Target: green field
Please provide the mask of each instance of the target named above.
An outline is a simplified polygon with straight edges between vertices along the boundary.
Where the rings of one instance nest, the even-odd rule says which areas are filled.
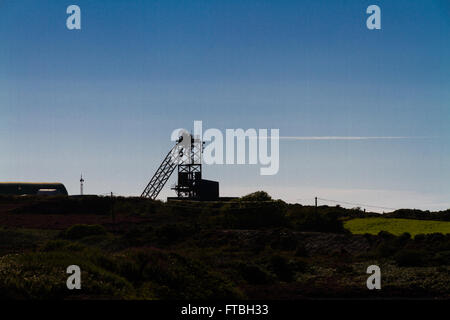
[[[363,234],[367,233],[372,234],[377,234],[381,231],[386,231],[391,233],[397,235],[407,232],[414,236],[418,234],[441,233],[445,234],[450,233],[450,222],[442,221],[419,220],[375,217],[376,218],[358,218],[346,221],[344,224],[345,228],[355,234]]]

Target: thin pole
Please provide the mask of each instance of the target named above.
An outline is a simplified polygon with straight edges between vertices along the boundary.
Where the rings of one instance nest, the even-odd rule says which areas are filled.
[[[115,215],[114,211],[113,198],[113,192],[111,192],[111,211],[112,221],[115,226]]]
[[[317,214],[317,197],[315,197],[315,211]]]
[[[82,175],[81,173],[80,184],[80,195],[83,196],[83,190],[84,180]]]

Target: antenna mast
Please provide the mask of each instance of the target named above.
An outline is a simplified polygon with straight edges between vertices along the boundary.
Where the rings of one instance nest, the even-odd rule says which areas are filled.
[[[83,193],[84,182],[85,180],[83,178],[82,174],[81,173],[80,184],[80,194],[82,197]]]

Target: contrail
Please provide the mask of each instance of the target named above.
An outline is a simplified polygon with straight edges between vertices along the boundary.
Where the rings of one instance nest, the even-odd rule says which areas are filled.
[[[410,139],[419,138],[419,137],[397,136],[282,136],[281,135],[280,140],[385,140],[406,139]]]

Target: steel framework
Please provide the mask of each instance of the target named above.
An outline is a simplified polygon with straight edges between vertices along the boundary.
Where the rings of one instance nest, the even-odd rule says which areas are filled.
[[[150,181],[141,195],[141,197],[156,199],[156,198],[172,174],[178,164],[183,161],[184,155],[184,147],[179,139],[173,148],[169,152],[155,173]]]
[[[171,188],[176,191],[178,198],[189,198],[194,199],[199,197],[198,192],[197,184],[201,182],[202,176],[202,167],[201,162],[203,147],[202,141],[198,138],[195,138],[191,136],[190,147],[188,151],[189,153],[187,159],[183,162],[178,165],[178,183],[175,187]]]
[[[185,134],[179,138],[175,146],[168,153],[141,195],[141,197],[155,199],[158,195],[178,165],[178,184],[173,188],[171,188],[177,192],[178,197],[182,198],[189,197],[194,198],[197,196],[196,189],[196,182],[200,181],[201,177],[201,161],[203,144],[200,139],[196,138],[189,134]]]

